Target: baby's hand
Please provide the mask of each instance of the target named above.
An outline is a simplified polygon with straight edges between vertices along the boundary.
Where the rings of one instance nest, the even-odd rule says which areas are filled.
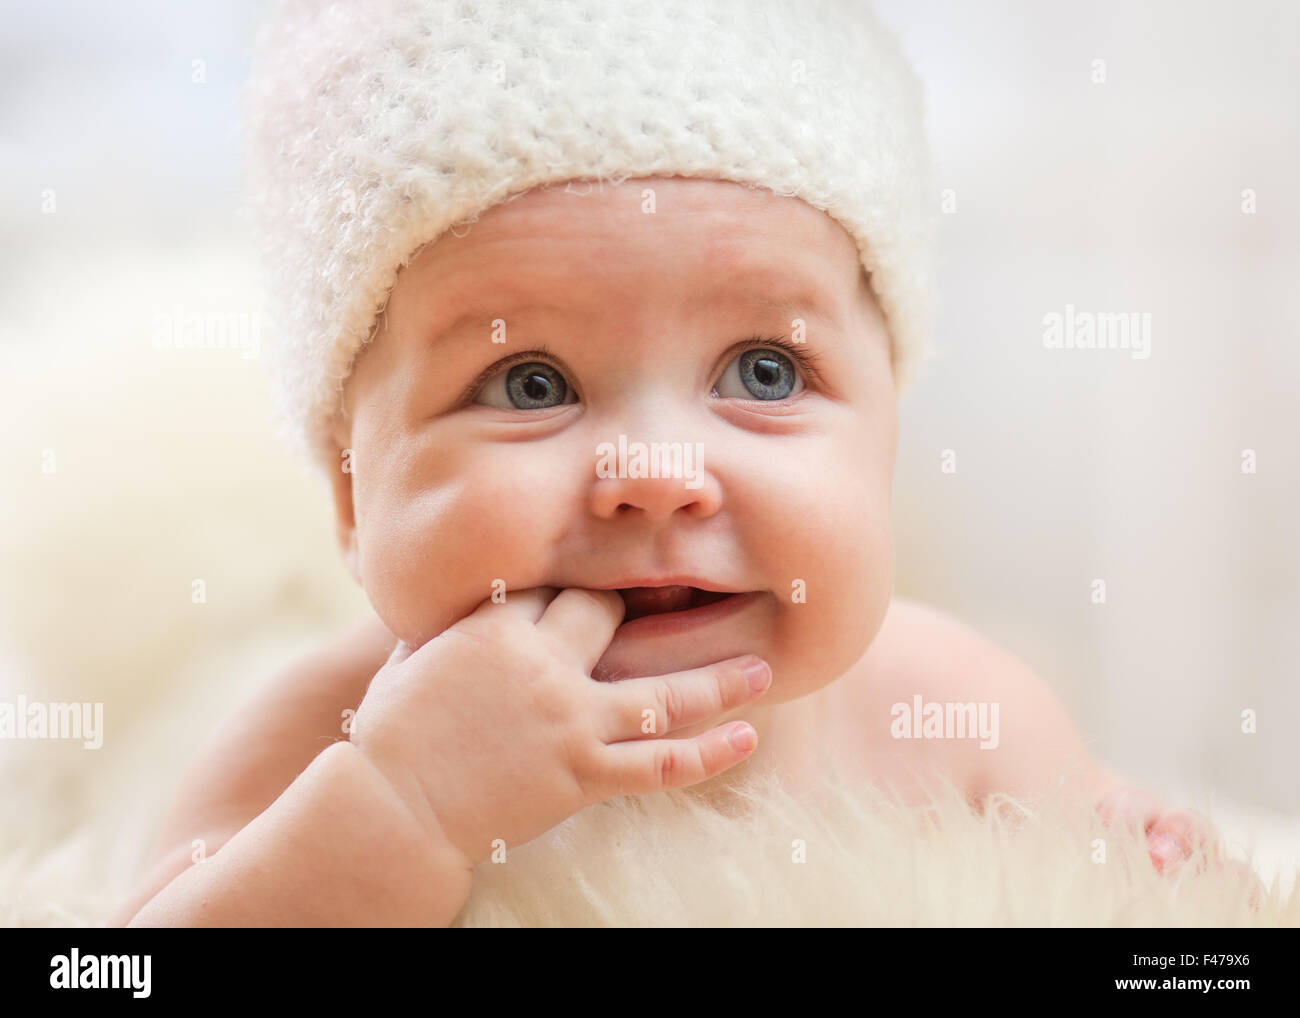
[[[1262,900],[1263,886],[1251,867],[1241,862],[1223,857],[1220,834],[1205,816],[1194,811],[1171,808],[1155,795],[1135,785],[1122,783],[1113,786],[1096,801],[1096,808],[1108,827],[1116,820],[1144,830],[1149,855],[1157,872],[1168,875],[1175,873],[1190,858],[1195,857],[1200,865],[1207,864],[1236,875],[1250,890],[1252,908],[1258,909]]]
[[[616,795],[641,794],[698,783],[741,761],[754,749],[753,728],[739,721],[687,739],[661,738],[681,728],[708,720],[757,698],[770,685],[770,669],[760,658],[746,656],[683,672],[601,683],[590,676],[623,618],[626,606],[617,591],[542,588],[510,592],[505,603],[482,602],[474,612],[416,650],[400,644],[374,678],[353,720],[351,740],[374,763],[423,822],[437,825],[471,867],[491,855],[497,838],[508,848],[527,842],[586,807]]]

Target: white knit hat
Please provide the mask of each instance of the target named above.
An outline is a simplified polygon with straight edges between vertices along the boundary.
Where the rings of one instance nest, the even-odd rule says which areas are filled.
[[[676,176],[727,179],[799,198],[835,218],[854,239],[891,331],[896,378],[906,385],[925,351],[932,315],[931,252],[934,224],[920,86],[894,38],[879,25],[866,0],[347,0],[282,0],[262,27],[254,43],[253,70],[243,95],[250,199],[267,272],[275,340],[271,345],[284,434],[316,458],[358,351],[371,337],[397,273],[422,245],[506,199],[539,185],[586,179],[618,182],[629,177]]]

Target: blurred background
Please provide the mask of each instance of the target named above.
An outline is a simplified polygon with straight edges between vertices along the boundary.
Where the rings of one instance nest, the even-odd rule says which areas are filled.
[[[881,0],[876,5],[924,79],[941,219],[940,311],[935,361],[903,401],[896,485],[897,591],[958,615],[1032,665],[1061,696],[1096,755],[1114,768],[1275,847],[1300,832],[1300,625],[1300,543],[1293,531],[1300,480],[1296,408],[1300,382],[1300,8],[1290,2],[982,2]],[[5,786],[31,845],[76,832],[96,809],[125,828],[152,824],[189,752],[246,691],[281,663],[366,610],[335,552],[325,491],[276,444],[259,349],[160,350],[158,325],[193,314],[235,316],[263,347],[272,341],[242,208],[237,99],[262,3],[64,2],[11,7],[0,40],[0,385],[0,698],[103,700],[109,736],[98,756],[66,743],[0,743],[1,758],[24,777]],[[1077,312],[1150,314],[1150,352],[1046,349],[1044,315]],[[128,800],[101,794],[121,766],[145,775]],[[143,849],[126,841],[115,863],[130,867]],[[1257,732],[1243,734],[1243,711],[1253,711]]]

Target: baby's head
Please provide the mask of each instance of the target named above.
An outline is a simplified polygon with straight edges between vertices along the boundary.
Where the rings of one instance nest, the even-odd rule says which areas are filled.
[[[283,418],[329,479],[346,560],[386,626],[407,644],[422,644],[502,589],[678,585],[734,594],[694,630],[666,633],[633,622],[617,634],[597,669],[600,677],[663,673],[754,652],[773,666],[769,704],[802,696],[844,672],[870,643],[886,611],[892,583],[890,492],[897,432],[897,389],[915,368],[928,325],[931,214],[918,84],[894,42],[864,6],[835,0],[665,0],[649,5],[590,0],[398,0],[329,6],[286,0],[259,37],[248,120],[263,249],[272,273]],[[641,590],[628,595],[630,616],[652,607]]]
[[[487,213],[462,235],[445,234],[400,270],[378,333],[357,359],[331,427],[331,461],[351,466],[331,472],[345,559],[392,633],[416,647],[475,609],[495,588],[653,586],[664,582],[747,595],[734,611],[691,630],[664,636],[621,627],[599,666],[603,674],[640,675],[684,669],[751,652],[769,661],[776,681],[768,703],[799,695],[843,672],[861,653],[883,618],[892,583],[890,498],[897,418],[889,335],[851,239],[833,219],[798,200],[717,180],[648,177],[600,187],[536,189]]]

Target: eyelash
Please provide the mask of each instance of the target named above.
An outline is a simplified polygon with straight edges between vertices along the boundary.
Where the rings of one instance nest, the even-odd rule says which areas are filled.
[[[782,350],[800,367],[820,383],[822,379],[815,362],[821,359],[821,354],[807,350],[784,336],[764,337],[756,335],[742,343],[734,350],[733,357],[752,349],[774,347]],[[482,372],[464,389],[463,400],[470,401],[475,397],[481,387],[501,372],[516,364],[542,359],[558,362],[558,358],[544,343],[533,349],[514,354],[494,364]]]
[[[495,363],[479,374],[466,388],[463,395],[465,401],[471,401],[485,383],[515,364],[544,358],[557,363],[558,359],[544,343],[533,349],[514,354]]]

